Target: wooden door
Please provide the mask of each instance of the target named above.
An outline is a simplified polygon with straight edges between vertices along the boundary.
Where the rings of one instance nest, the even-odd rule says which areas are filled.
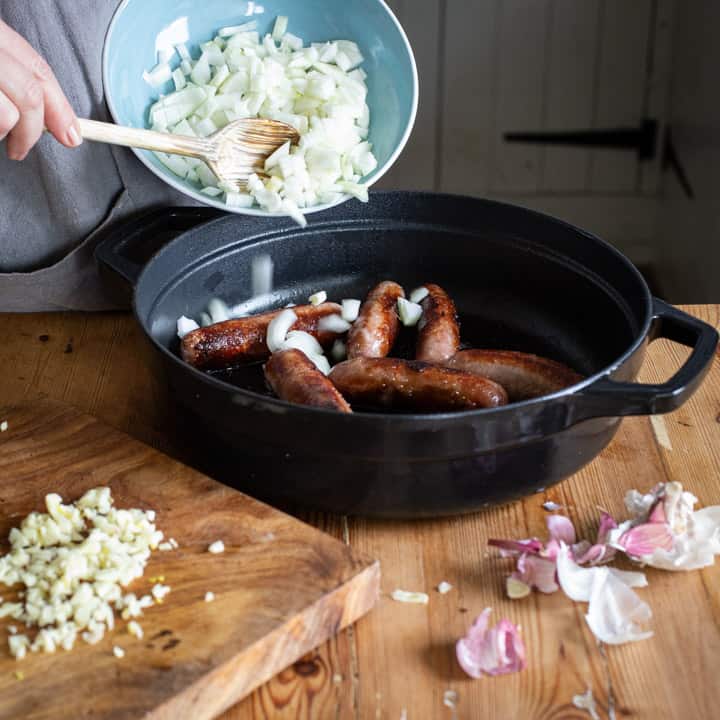
[[[637,259],[651,252],[658,206],[659,158],[640,160],[633,150],[594,149],[507,143],[503,135],[512,131],[638,128],[646,117],[658,121],[657,147],[661,141],[667,91],[672,0],[388,0],[410,37],[417,57],[421,90],[417,127],[406,150],[381,185],[388,188],[427,189],[496,198],[550,212],[600,234]]]

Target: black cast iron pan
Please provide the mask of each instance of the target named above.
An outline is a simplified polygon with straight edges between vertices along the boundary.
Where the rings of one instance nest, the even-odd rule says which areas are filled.
[[[715,329],[651,296],[643,277],[621,253],[592,235],[555,219],[513,206],[459,196],[395,192],[372,194],[369,205],[352,202],[311,217],[309,227],[301,229],[288,220],[219,215],[214,211],[182,208],[157,212],[119,229],[96,250],[99,263],[132,285],[135,314],[152,344],[177,401],[231,472],[221,479],[270,502],[343,513],[395,517],[430,516],[466,512],[542,490],[572,474],[596,456],[614,436],[622,415],[662,413],[680,406],[699,385],[718,345]],[[249,298],[251,259],[267,252],[275,262],[275,294],[254,309],[260,311],[304,300],[314,291],[325,289],[331,299],[362,296],[380,279],[395,279],[409,289],[425,282],[437,282],[450,292],[460,311],[463,341],[473,346],[522,350],[560,360],[588,377],[584,382],[553,395],[496,409],[437,415],[358,413],[346,416],[285,403],[266,394],[258,367],[223,376],[210,376],[184,364],[177,355],[176,320],[180,315],[197,316],[214,296],[235,304]],[[692,347],[689,359],[668,382],[656,386],[634,383],[648,342],[663,336]],[[148,245],[190,226],[142,265],[136,255]]]

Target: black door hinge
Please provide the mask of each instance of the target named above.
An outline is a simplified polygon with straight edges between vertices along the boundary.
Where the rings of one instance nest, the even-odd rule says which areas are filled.
[[[628,150],[636,151],[640,160],[651,160],[655,157],[658,128],[657,120],[644,118],[639,127],[624,127],[605,129],[594,129],[563,131],[549,131],[509,132],[504,134],[504,139],[508,142],[519,142],[537,144]]]

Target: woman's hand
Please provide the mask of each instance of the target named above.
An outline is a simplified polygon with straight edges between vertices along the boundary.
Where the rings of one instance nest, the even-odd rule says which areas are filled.
[[[39,139],[45,126],[63,145],[73,148],[82,142],[79,127],[74,113],[49,66],[26,41],[6,24],[0,21],[0,141],[7,137],[7,154],[10,159],[22,160]]]

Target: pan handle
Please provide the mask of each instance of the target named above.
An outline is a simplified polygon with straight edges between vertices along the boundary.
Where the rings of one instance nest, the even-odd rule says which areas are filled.
[[[122,278],[127,290],[134,287],[143,268],[150,258],[165,245],[180,234],[198,225],[224,215],[222,211],[207,207],[172,207],[151,211],[117,226],[95,248],[95,257],[103,276],[112,280],[112,276]]]
[[[654,297],[653,302],[653,324],[649,338],[650,341],[661,338],[669,339],[692,348],[692,352],[686,361],[674,375],[664,383],[652,384],[613,381],[608,378],[601,378],[579,394],[574,421],[598,417],[659,414],[669,412],[679,407],[694,393],[710,368],[718,343],[718,332],[710,325]]]

